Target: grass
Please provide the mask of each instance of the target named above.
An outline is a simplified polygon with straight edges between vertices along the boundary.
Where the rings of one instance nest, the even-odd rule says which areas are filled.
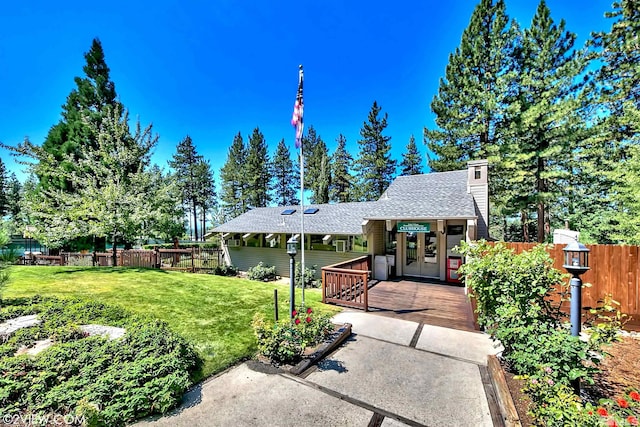
[[[259,282],[236,278],[150,269],[127,268],[55,267],[12,266],[8,269],[11,281],[3,291],[2,298],[29,297],[34,295],[83,298],[120,306],[133,312],[150,315],[167,322],[172,330],[190,340],[204,361],[202,375],[206,377],[216,373],[241,360],[252,356],[257,348],[251,324],[254,314],[261,311],[267,318],[273,317],[273,299],[274,289],[278,290],[280,318],[287,316],[289,300],[289,285]],[[306,289],[305,294],[306,305],[325,312],[338,312],[338,308],[321,304],[321,293],[319,289]],[[301,302],[301,290],[296,291],[296,303]]]

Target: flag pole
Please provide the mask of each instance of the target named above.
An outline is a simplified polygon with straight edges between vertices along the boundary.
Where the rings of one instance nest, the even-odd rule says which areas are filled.
[[[293,117],[291,122],[296,128],[296,134],[295,145],[300,151],[299,155],[300,171],[300,205],[301,227],[301,278],[302,292],[301,305],[305,306],[305,257],[305,245],[304,222],[304,159],[302,138],[304,130],[303,115],[304,110],[303,93],[303,85],[304,79],[303,66],[299,64],[299,81],[298,90],[294,107]]]

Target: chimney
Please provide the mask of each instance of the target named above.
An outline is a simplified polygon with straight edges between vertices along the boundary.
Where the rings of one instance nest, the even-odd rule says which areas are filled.
[[[476,234],[475,239],[485,239],[489,238],[489,202],[488,179],[488,159],[469,161],[467,164],[468,169],[467,192],[473,196],[477,218]]]

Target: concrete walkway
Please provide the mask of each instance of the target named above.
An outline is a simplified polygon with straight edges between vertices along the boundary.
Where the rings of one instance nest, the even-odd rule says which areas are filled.
[[[298,378],[256,362],[246,362],[204,382],[188,394],[182,407],[167,416],[138,422],[136,426],[321,426],[489,426],[500,425],[499,414],[492,414],[488,402],[493,394],[486,375],[486,355],[498,352],[487,335],[427,325],[356,311],[344,311],[335,317],[336,323],[351,323],[353,334],[339,349]]]

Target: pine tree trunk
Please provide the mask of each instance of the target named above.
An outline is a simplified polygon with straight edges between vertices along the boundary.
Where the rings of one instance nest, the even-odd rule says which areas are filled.
[[[193,209],[194,233],[194,240],[198,242],[198,225],[197,210],[196,201],[194,197],[192,200]]]
[[[522,233],[523,241],[525,242],[529,242],[530,238],[529,239],[528,224],[528,219],[526,211],[521,211],[521,219]]]
[[[538,196],[537,211],[537,241],[542,244],[545,240],[545,206],[543,198],[545,191],[545,180],[541,177],[544,171],[544,158],[538,158],[538,167],[536,175],[537,182],[536,184]]]

